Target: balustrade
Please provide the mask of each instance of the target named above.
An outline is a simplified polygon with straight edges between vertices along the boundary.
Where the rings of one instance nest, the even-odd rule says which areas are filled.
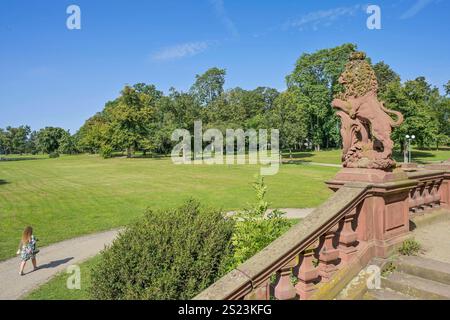
[[[440,192],[441,180],[437,179],[433,180],[422,181],[415,187],[411,189],[408,202],[409,208],[411,214],[421,214],[425,211],[436,208],[440,207],[441,196]]]
[[[304,300],[321,293],[317,290],[320,285],[335,286],[335,282],[330,282],[337,271],[349,272],[374,257],[386,257],[395,244],[405,240],[408,235],[408,225],[401,224],[408,207],[411,214],[422,214],[440,206],[447,207],[450,197],[447,173],[423,170],[408,174],[410,181],[401,180],[392,184],[357,184],[341,185],[339,180],[331,184],[331,188],[338,191],[330,199],[262,251],[232,271],[196,297],[196,299],[269,299],[273,298],[283,300],[297,299]],[[396,196],[400,193],[405,196]]]

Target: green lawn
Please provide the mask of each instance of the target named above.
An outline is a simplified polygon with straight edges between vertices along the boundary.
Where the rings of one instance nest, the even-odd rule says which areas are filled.
[[[124,225],[141,215],[146,207],[157,208],[166,208],[178,205],[189,197],[195,197],[205,205],[231,210],[242,208],[254,200],[254,192],[251,186],[255,176],[259,171],[259,166],[243,165],[226,166],[220,165],[174,165],[170,159],[135,159],[117,158],[105,160],[97,156],[81,155],[49,159],[45,157],[19,157],[13,161],[0,161],[0,260],[14,256],[23,228],[27,225],[33,225],[41,246],[77,236]],[[331,194],[323,182],[334,176],[339,168],[288,164],[282,165],[278,174],[266,177],[268,188],[268,199],[273,207],[314,207],[326,200]]]
[[[33,225],[43,245],[84,234],[123,225],[140,216],[146,207],[163,208],[177,205],[190,196],[196,197],[206,205],[220,207],[225,210],[240,209],[254,198],[251,182],[259,171],[259,166],[176,166],[168,159],[129,159],[119,158],[104,160],[96,156],[66,156],[56,159],[38,156],[31,160],[24,160],[31,157],[18,157],[17,161],[0,161],[0,260],[13,255],[22,229],[27,224]],[[334,176],[338,168],[315,166],[303,166],[302,162],[340,163],[340,150],[294,153],[290,164],[283,164],[278,175],[266,177],[266,182],[269,188],[268,199],[274,207],[314,207],[327,199],[331,193],[325,186],[324,181]],[[70,290],[66,289],[67,274],[61,273],[29,295],[26,299],[89,299],[88,288],[90,280],[90,266],[98,257],[81,263],[82,290]],[[431,151],[415,150],[413,156],[416,161],[438,161],[450,158],[450,150]]]
[[[291,156],[289,153],[284,153],[284,161],[291,163],[299,163],[310,162],[334,164],[341,164],[341,158],[342,150],[337,150],[312,151],[304,152],[293,152]],[[414,162],[423,163],[439,161],[450,159],[450,148],[442,148],[438,150],[430,149],[412,149],[412,161]],[[397,151],[393,153],[395,160],[399,162],[403,162],[403,154]]]
[[[412,161],[414,162],[423,163],[439,161],[442,161],[450,159],[450,148],[442,148],[438,150],[432,149],[413,149],[412,154]],[[403,156],[401,155],[396,155],[396,160],[399,161],[403,161]]]

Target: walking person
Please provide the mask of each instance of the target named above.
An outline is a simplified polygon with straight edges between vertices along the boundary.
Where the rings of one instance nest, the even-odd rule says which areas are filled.
[[[19,275],[23,276],[24,274],[23,270],[24,270],[27,261],[31,259],[33,266],[33,271],[36,271],[38,269],[36,259],[36,254],[40,251],[37,249],[36,242],[39,240],[33,236],[33,229],[30,225],[24,229],[17,253],[21,257],[21,262],[19,270]]]

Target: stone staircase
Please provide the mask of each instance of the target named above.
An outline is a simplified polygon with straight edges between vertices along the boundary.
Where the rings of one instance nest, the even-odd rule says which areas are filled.
[[[413,299],[434,300],[438,299],[450,300],[450,264],[435,260],[416,256],[401,256],[393,262],[393,271],[385,275],[381,279],[381,289],[370,289],[364,294],[363,299],[374,300],[409,300]]]

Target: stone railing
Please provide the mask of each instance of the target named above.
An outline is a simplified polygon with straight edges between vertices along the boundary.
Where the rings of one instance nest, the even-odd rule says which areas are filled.
[[[409,224],[410,213],[420,209],[430,210],[442,204],[448,208],[448,203],[442,203],[442,199],[450,199],[450,170],[424,170],[410,172],[398,181],[379,183],[342,183],[338,181],[328,183],[333,190],[337,190],[330,199],[316,209],[308,216],[260,252],[220,279],[194,298],[202,300],[209,299],[217,300],[234,299],[257,299],[261,300],[276,299],[283,300],[324,298],[319,293],[341,290],[329,288],[337,283],[336,278],[343,277],[349,280],[354,276],[374,257],[388,257],[397,246],[410,237]]]
[[[305,299],[312,293],[316,283],[321,277],[322,281],[327,281],[336,269],[336,265],[340,256],[350,255],[355,251],[357,236],[351,225],[356,216],[357,206],[363,201],[367,189],[367,185],[350,185],[342,188],[332,196],[329,200],[267,247],[234,270],[226,275],[195,298],[200,299],[269,299],[271,294],[278,299],[292,299],[298,296]],[[336,243],[333,241],[335,237],[339,238],[341,249],[337,249]],[[319,266],[315,266],[314,260],[317,256]],[[299,280],[297,284],[292,280],[292,276]],[[276,276],[275,283],[270,282]]]
[[[411,215],[421,214],[429,210],[440,207],[441,199],[441,188],[444,176],[442,171],[428,170],[420,170],[408,173],[408,178],[416,180],[418,182],[415,187],[411,188],[408,201],[409,205],[409,210]]]

